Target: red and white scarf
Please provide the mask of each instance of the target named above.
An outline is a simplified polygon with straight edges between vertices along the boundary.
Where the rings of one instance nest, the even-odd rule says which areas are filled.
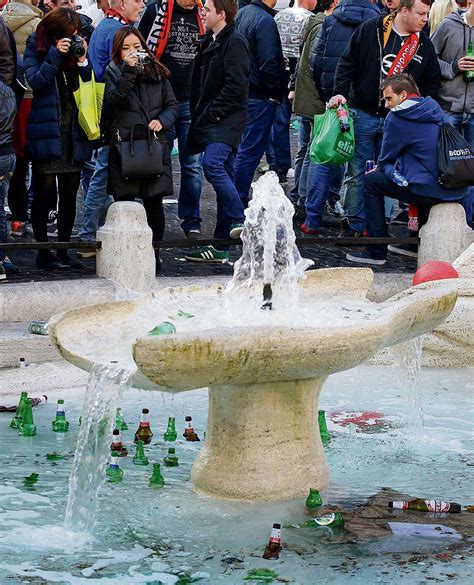
[[[400,49],[393,62],[387,75],[387,77],[400,74],[404,71],[417,51],[419,43],[419,33],[411,33],[405,41]],[[392,13],[383,19],[383,33],[384,47],[386,46],[392,30],[394,17],[394,13]]]
[[[113,8],[108,8],[104,17],[114,19],[121,23],[121,24],[125,25],[129,24],[128,20],[124,18],[122,14],[120,12]]]

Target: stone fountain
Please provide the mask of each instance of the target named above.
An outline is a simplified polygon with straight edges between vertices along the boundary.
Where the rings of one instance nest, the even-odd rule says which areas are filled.
[[[125,369],[134,371],[130,382],[136,387],[173,393],[209,387],[209,408],[205,442],[193,466],[192,479],[198,492],[215,497],[251,501],[277,500],[305,495],[310,487],[324,489],[328,481],[328,472],[317,422],[318,399],[325,380],[330,374],[352,368],[374,355],[378,350],[430,331],[448,316],[457,301],[455,283],[451,281],[429,282],[410,289],[382,303],[369,302],[365,297],[373,278],[372,270],[364,268],[321,269],[303,273],[311,262],[302,259],[296,247],[291,218],[293,211],[274,174],[268,173],[255,185],[253,199],[246,213],[242,258],[236,263],[233,281],[226,286],[171,288],[130,301],[119,301],[75,309],[56,316],[50,322],[50,334],[64,358],[88,371],[94,364],[116,362]],[[161,321],[175,322],[176,334],[149,337],[148,332]]]

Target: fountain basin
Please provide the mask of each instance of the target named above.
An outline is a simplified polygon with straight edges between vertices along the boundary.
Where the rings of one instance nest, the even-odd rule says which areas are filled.
[[[138,368],[132,379],[132,386],[175,393],[209,386],[210,402],[205,445],[193,466],[192,479],[200,492],[217,497],[253,501],[291,498],[305,494],[310,486],[322,489],[327,485],[328,471],[318,431],[317,414],[319,394],[327,375],[355,367],[380,349],[420,335],[432,329],[449,315],[456,301],[455,283],[450,281],[423,283],[379,304],[366,301],[365,296],[374,276],[370,269],[319,269],[308,273],[294,307],[261,312],[259,302],[230,311],[221,287],[190,287],[161,291],[159,299],[149,295],[137,301],[109,303],[76,309],[54,317],[50,323],[50,334],[63,357],[82,368],[90,369],[94,363],[116,362],[125,369]],[[149,338],[146,333],[158,323],[170,319],[175,319],[177,334]],[[195,317],[180,320],[176,315],[179,308],[188,311]]]

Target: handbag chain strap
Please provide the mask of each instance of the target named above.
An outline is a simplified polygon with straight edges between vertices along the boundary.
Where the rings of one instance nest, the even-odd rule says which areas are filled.
[[[133,91],[138,99],[138,103],[140,108],[145,115],[146,118],[149,124],[151,121],[151,119],[147,111],[143,105],[138,94],[139,93],[135,91],[135,86],[132,91]],[[117,130],[116,128],[116,133],[118,142],[122,142],[122,140],[119,131],[117,122],[116,121]],[[153,133],[154,139],[158,140],[158,137],[156,131],[152,131]],[[114,117],[115,119],[115,114]]]

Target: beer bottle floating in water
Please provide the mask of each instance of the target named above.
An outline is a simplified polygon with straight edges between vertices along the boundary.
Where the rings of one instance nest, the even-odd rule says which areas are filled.
[[[301,525],[302,527],[313,528],[326,527],[343,529],[344,525],[344,519],[342,513],[339,512],[335,512],[316,517],[313,519],[309,520]]]
[[[328,432],[324,410],[318,410],[318,422],[321,440],[324,446],[330,443],[331,439],[329,432]]]
[[[145,445],[150,444],[153,434],[150,428],[149,415],[149,410],[145,407],[142,411],[141,419],[138,430],[136,431],[134,439],[134,443],[137,443],[138,440],[142,440]]]
[[[149,465],[149,461],[145,454],[144,449],[144,445],[143,441],[139,440],[136,444],[136,452],[133,458],[133,464],[141,466],[145,466]]]
[[[389,508],[405,510],[409,510],[425,512],[438,512],[461,513],[461,505],[457,503],[437,500],[431,500],[418,498],[408,501],[389,501],[388,506]]]
[[[28,400],[28,395],[26,391],[22,391],[20,395],[19,403],[16,412],[11,421],[10,427],[18,429],[23,421],[23,417],[25,406],[25,401]]]
[[[306,500],[306,507],[308,512],[314,512],[317,508],[321,507],[323,503],[319,491],[311,487],[309,494]]]
[[[152,475],[149,481],[149,485],[155,487],[161,487],[165,485],[165,480],[162,475],[161,473],[160,464],[153,464],[153,468]]]
[[[115,428],[116,428],[122,431],[127,430],[128,430],[128,426],[125,421],[121,412],[121,408],[117,408],[116,410],[115,423]]]
[[[106,474],[109,482],[116,483],[121,482],[123,478],[124,473],[122,469],[120,468],[118,460],[119,454],[115,451],[111,451],[110,461],[106,470]]]
[[[164,464],[168,467],[174,467],[179,466],[179,463],[178,458],[175,454],[175,449],[173,448],[169,448],[168,450],[168,454],[164,459]]]
[[[32,404],[30,400],[26,397],[24,410],[23,415],[23,419],[19,427],[19,435],[26,437],[31,437],[36,435],[36,426],[34,423],[33,417]]]
[[[164,440],[168,442],[172,442],[176,441],[177,437],[177,433],[175,423],[175,417],[169,417],[168,420],[168,426],[166,431],[164,434]]]
[[[265,548],[262,558],[269,560],[277,560],[282,549],[281,544],[281,524],[277,523],[274,523],[272,529],[269,541]]]
[[[52,430],[55,432],[67,432],[69,429],[69,423],[66,419],[65,412],[64,400],[60,398],[57,402],[57,406],[55,418],[52,422]]]
[[[176,333],[176,328],[174,324],[167,321],[165,321],[158,324],[158,325],[148,332],[148,336],[156,336],[167,335],[171,334]]]
[[[117,452],[119,457],[124,457],[128,455],[128,450],[124,446],[122,442],[121,431],[118,429],[113,429],[113,437],[111,445],[111,451]]]
[[[191,416],[186,416],[185,418],[186,424],[185,429],[183,435],[187,441],[200,441],[200,440],[197,434],[194,430]]]
[[[37,483],[39,475],[37,473],[33,473],[23,479],[23,484],[26,488],[30,488],[34,486]]]

